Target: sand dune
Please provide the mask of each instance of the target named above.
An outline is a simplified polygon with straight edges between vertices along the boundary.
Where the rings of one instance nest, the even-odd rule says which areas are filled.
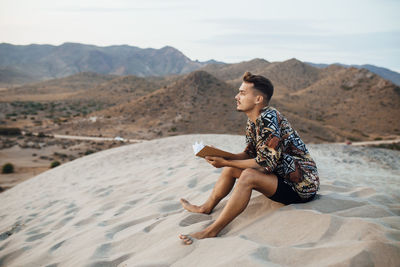
[[[321,179],[321,190],[316,200],[309,203],[284,206],[254,192],[248,208],[237,218],[216,238],[195,241],[191,246],[183,245],[178,238],[178,233],[188,233],[202,229],[218,216],[226,202],[222,201],[211,215],[193,214],[182,209],[178,198],[184,197],[195,203],[201,203],[207,198],[221,170],[214,168],[201,159],[193,156],[190,144],[200,140],[233,152],[241,152],[244,146],[244,138],[240,136],[222,135],[186,135],[166,138],[115,148],[86,156],[45,172],[1,194],[0,221],[0,266],[266,266],[400,266],[400,152],[388,150],[340,145],[310,145],[310,150],[319,167]]]

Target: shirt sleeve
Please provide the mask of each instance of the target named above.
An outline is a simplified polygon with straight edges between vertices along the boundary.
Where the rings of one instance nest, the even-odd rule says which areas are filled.
[[[266,169],[267,172],[273,172],[275,169],[281,156],[282,150],[282,142],[280,136],[279,127],[268,127],[272,123],[267,119],[263,118],[262,128],[260,134],[261,135],[257,144],[256,152],[257,154],[255,159],[258,164]]]
[[[247,145],[244,151],[250,158],[255,158],[256,156],[256,150],[255,141],[252,134],[252,126],[249,120],[248,119],[246,130],[246,137],[245,135]]]
[[[247,155],[249,155],[250,158],[255,158],[256,156],[255,149],[252,143],[248,142],[246,147],[244,151]]]

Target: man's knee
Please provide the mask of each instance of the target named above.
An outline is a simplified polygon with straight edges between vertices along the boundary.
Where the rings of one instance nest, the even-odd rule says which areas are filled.
[[[230,172],[232,172],[234,168],[232,167],[223,167],[223,171],[226,172],[232,173]]]
[[[244,169],[241,174],[238,181],[238,185],[245,186],[252,186],[253,184],[253,178],[254,176],[257,172],[257,170],[250,168],[246,168],[248,169]]]
[[[240,174],[240,173],[239,169],[232,167],[224,167],[223,169],[223,173],[228,175],[229,177],[238,178]]]

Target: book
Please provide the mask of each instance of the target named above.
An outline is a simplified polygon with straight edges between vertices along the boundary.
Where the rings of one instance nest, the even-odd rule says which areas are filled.
[[[193,148],[195,156],[201,157],[204,158],[207,156],[215,156],[225,158],[233,158],[235,155],[229,152],[227,152],[217,148],[211,146],[205,145],[202,142],[198,143],[196,142],[193,146]]]

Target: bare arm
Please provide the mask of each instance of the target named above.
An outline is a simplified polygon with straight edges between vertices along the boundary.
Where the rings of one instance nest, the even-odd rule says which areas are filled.
[[[224,166],[231,167],[235,167],[241,169],[251,168],[256,169],[262,168],[256,161],[253,157],[252,159],[236,160],[227,160],[223,161],[224,165]]]
[[[217,168],[224,167],[233,167],[241,169],[253,168],[258,170],[263,171],[263,168],[258,164],[254,158],[249,159],[247,155],[247,159],[240,159],[236,160],[230,159],[229,160],[219,157],[211,157],[207,156],[206,159],[210,164]]]
[[[234,154],[235,156],[228,159],[229,160],[243,160],[250,159],[249,155],[245,152],[241,152],[241,153]]]

